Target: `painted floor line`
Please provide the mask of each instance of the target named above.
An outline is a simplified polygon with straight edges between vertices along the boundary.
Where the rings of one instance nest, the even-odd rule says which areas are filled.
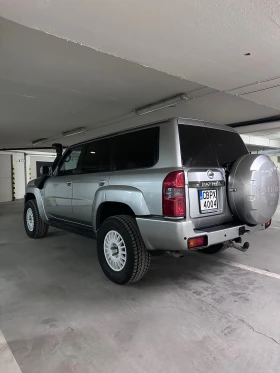
[[[0,329],[0,372],[3,373],[22,373],[22,371],[19,366],[3,334]]]
[[[270,228],[276,229],[280,230],[280,227],[270,226]]]
[[[216,261],[229,265],[246,270],[259,274],[274,278],[279,279],[280,281],[280,274],[275,273],[249,266],[227,260],[221,259],[219,259]]]

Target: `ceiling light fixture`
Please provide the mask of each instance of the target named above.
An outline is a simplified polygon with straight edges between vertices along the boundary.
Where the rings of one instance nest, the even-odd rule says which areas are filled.
[[[185,93],[178,95],[169,98],[141,108],[135,110],[136,115],[143,115],[160,110],[165,108],[172,107],[173,107],[183,102],[188,100],[187,96]]]
[[[43,143],[47,141],[49,139],[45,138],[40,138],[42,139],[39,139],[32,141],[32,145],[35,145]]]
[[[70,131],[63,132],[62,135],[64,137],[66,137],[76,135],[82,133],[83,133],[87,130],[86,129],[85,127],[81,127]]]

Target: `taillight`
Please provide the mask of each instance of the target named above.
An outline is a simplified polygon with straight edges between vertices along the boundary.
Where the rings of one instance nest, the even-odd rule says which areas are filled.
[[[208,237],[206,236],[197,236],[199,237],[189,238],[188,241],[188,248],[191,249],[197,248],[205,246],[207,246],[208,242]]]
[[[163,183],[163,215],[170,217],[184,217],[186,214],[185,186],[185,179],[183,171],[174,171],[167,175]]]

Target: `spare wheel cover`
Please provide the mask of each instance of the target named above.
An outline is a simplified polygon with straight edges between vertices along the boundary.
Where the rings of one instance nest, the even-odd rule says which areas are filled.
[[[235,218],[246,224],[251,225],[263,224],[270,220],[276,211],[279,199],[279,178],[278,171],[275,165],[269,157],[265,155],[247,154],[236,161],[233,165],[230,171],[228,181],[228,199],[230,208],[232,213]]]

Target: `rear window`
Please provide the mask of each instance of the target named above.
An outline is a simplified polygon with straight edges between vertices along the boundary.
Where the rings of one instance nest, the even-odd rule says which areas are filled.
[[[182,164],[187,167],[204,167],[223,166],[227,163],[232,162],[239,158],[239,157],[248,153],[247,149],[239,135],[237,133],[197,126],[179,125],[179,132],[181,152],[182,160]]]
[[[205,127],[185,125],[179,125],[179,132],[181,152],[182,164],[187,167],[218,166],[216,155],[213,148],[212,144],[209,140],[209,137]]]
[[[208,128],[207,130],[209,134],[213,144],[217,157],[219,164],[223,167],[226,163],[230,163],[236,160],[240,157],[249,153],[244,143],[238,133]]]

